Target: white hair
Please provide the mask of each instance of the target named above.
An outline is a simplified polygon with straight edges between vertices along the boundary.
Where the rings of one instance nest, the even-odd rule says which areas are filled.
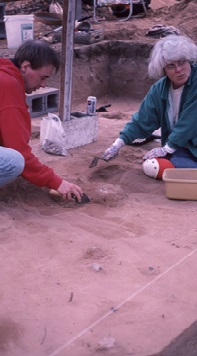
[[[149,76],[155,79],[159,79],[165,75],[164,67],[174,61],[183,60],[188,60],[191,64],[197,61],[197,47],[193,40],[188,37],[181,35],[175,35],[173,34],[163,38],[158,41],[154,46],[152,50],[150,55],[149,64],[148,68]]]

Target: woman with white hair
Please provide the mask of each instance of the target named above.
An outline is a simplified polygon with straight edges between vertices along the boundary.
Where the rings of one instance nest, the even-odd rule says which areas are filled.
[[[123,146],[131,144],[137,139],[144,139],[150,137],[153,132],[161,127],[161,141],[162,147],[155,148],[146,153],[144,157],[143,169],[146,174],[154,178],[161,178],[162,172],[166,167],[193,168],[197,168],[197,63],[197,47],[191,39],[185,36],[170,35],[159,40],[153,48],[150,57],[148,69],[150,77],[155,79],[159,79],[150,89],[141,104],[138,112],[133,115],[130,122],[127,123],[114,143],[104,152],[103,157],[105,160],[109,160],[118,154],[118,152]],[[158,164],[162,163],[162,170],[158,176],[155,171],[155,160],[156,159]],[[159,161],[162,156],[168,159]]]

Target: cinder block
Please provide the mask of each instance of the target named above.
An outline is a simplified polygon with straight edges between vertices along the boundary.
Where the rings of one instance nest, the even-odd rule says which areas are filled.
[[[45,101],[45,111],[48,112],[53,112],[58,111],[59,99],[59,91],[58,89],[54,89],[44,95]]]
[[[34,92],[31,94],[26,94],[26,102],[29,107],[30,116],[33,118],[36,117],[40,116],[46,113],[44,101],[44,96],[37,94],[32,94],[35,93],[37,92]]]
[[[65,135],[66,149],[74,148],[78,147],[97,141],[98,137],[98,116],[87,116],[86,114],[80,115],[77,116],[79,117],[74,116],[73,117],[71,113],[71,120],[65,121],[62,122],[64,130],[65,130]]]
[[[26,94],[26,102],[29,107],[30,116],[33,118],[36,117],[41,116],[48,113],[49,112],[53,112],[58,111],[59,93],[59,89],[51,88],[47,87],[45,88],[41,88],[35,91],[30,94]]]

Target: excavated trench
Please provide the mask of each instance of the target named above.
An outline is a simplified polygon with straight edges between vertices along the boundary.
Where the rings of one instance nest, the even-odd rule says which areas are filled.
[[[85,101],[88,95],[93,95],[97,97],[102,97],[106,95],[113,97],[123,98],[128,97],[141,100],[147,92],[152,82],[148,76],[147,69],[147,63],[152,45],[145,43],[137,43],[129,41],[103,41],[92,45],[80,46],[75,47],[74,51],[73,72],[73,92],[72,99],[73,105]]]
[[[87,96],[92,95],[98,98],[103,97],[107,95],[116,98],[133,98],[140,100],[144,97],[152,84],[152,80],[148,77],[147,66],[149,56],[152,46],[150,43],[138,43],[130,41],[106,41],[108,40],[88,45],[75,45],[73,59],[73,71],[72,75],[73,79],[72,88],[72,104],[76,105],[87,101]],[[60,73],[55,80],[55,87],[58,88],[60,80]],[[48,86],[54,86],[54,78],[48,82]]]

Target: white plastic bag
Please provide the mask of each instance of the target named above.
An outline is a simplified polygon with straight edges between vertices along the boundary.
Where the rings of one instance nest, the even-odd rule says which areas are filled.
[[[52,1],[49,7],[49,11],[50,13],[63,14],[63,8],[61,6],[58,1],[54,0],[52,0]]]
[[[68,155],[65,147],[66,145],[66,139],[64,129],[61,122],[60,118],[56,115],[52,113],[48,113],[48,116],[42,118],[40,128],[40,142],[42,149],[46,152],[50,154],[57,155],[66,156]]]

